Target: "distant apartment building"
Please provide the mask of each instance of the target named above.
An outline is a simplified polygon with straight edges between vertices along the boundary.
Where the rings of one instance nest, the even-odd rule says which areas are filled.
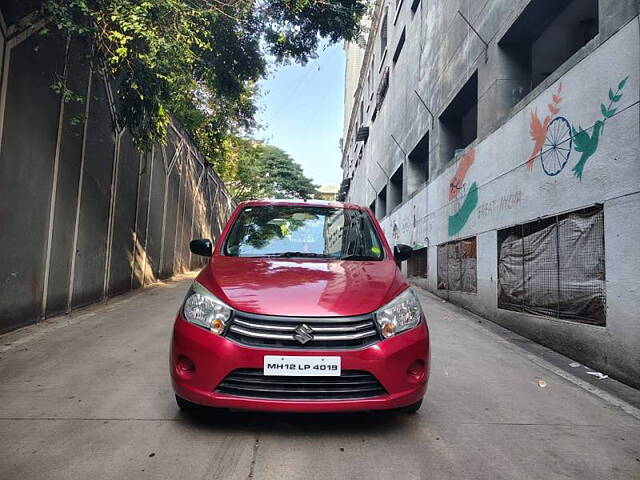
[[[390,242],[412,245],[415,256],[402,268],[432,292],[635,386],[640,386],[640,320],[636,311],[640,300],[640,256],[637,245],[640,237],[640,38],[637,0],[386,0],[377,0],[357,82],[353,91],[344,132],[342,159],[344,177],[338,198],[370,207],[381,222]]]
[[[324,185],[317,188],[315,198],[318,199],[330,201],[335,201],[340,187],[333,185]]]

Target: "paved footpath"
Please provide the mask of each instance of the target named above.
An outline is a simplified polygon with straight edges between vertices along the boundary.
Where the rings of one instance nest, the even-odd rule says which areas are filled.
[[[426,400],[417,416],[381,413],[312,415],[229,412],[185,417],[175,406],[168,375],[168,351],[172,320],[192,278],[184,278],[124,296],[107,303],[0,337],[0,479],[242,479],[403,479],[640,479],[640,410],[601,390],[600,385],[617,385],[610,378],[593,387],[572,374],[570,361],[422,291],[420,296],[429,318],[432,337],[432,376]]]

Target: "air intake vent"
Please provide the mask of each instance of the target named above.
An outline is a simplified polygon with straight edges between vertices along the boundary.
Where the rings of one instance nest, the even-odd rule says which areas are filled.
[[[372,374],[362,371],[343,371],[340,377],[302,377],[280,376],[264,376],[262,369],[238,369],[229,374],[219,385],[215,392],[242,397],[278,399],[301,400],[318,400],[359,399],[387,395],[386,391]]]

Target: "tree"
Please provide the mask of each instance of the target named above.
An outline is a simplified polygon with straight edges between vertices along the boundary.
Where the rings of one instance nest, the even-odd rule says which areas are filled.
[[[215,165],[233,198],[238,201],[262,198],[310,198],[316,191],[317,186],[313,184],[311,180],[305,176],[301,166],[280,148],[248,139],[237,137],[231,137],[224,142],[225,154],[218,156]]]
[[[262,185],[262,190],[267,197],[276,198],[301,198],[306,199],[311,197],[316,193],[317,186],[313,184],[311,180],[305,176],[301,166],[296,162],[284,151],[274,146],[269,145],[265,145],[258,159],[260,180]]]
[[[259,160],[264,147],[261,143],[252,140],[239,137],[230,137],[225,140],[223,147],[224,153],[215,157],[214,165],[216,170],[225,184],[231,196],[238,202],[246,200],[265,197],[260,180],[261,171]]]
[[[359,35],[359,21],[365,10],[365,0],[44,0],[37,19],[44,19],[45,25],[41,32],[58,31],[63,35],[84,42],[91,53],[93,68],[113,78],[117,87],[117,115],[119,124],[130,130],[138,147],[147,151],[154,142],[164,140],[171,114],[191,134],[206,157],[214,158],[225,153],[225,142],[234,134],[247,134],[254,126],[256,82],[267,73],[267,58],[274,58],[276,62],[298,61],[303,63],[315,56],[320,40],[333,43],[342,39],[353,40]]]

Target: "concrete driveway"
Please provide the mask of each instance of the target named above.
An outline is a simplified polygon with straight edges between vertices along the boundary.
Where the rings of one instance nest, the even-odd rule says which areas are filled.
[[[419,293],[431,324],[433,373],[425,403],[417,415],[378,413],[316,415],[228,412],[184,416],[175,405],[168,375],[168,348],[173,318],[192,278],[185,278],[124,296],[106,304],[5,335],[0,340],[0,479],[164,478],[169,479],[441,479],[640,479],[640,411],[598,387],[625,388],[608,378],[593,386],[572,373],[571,361],[501,329],[427,293]]]

